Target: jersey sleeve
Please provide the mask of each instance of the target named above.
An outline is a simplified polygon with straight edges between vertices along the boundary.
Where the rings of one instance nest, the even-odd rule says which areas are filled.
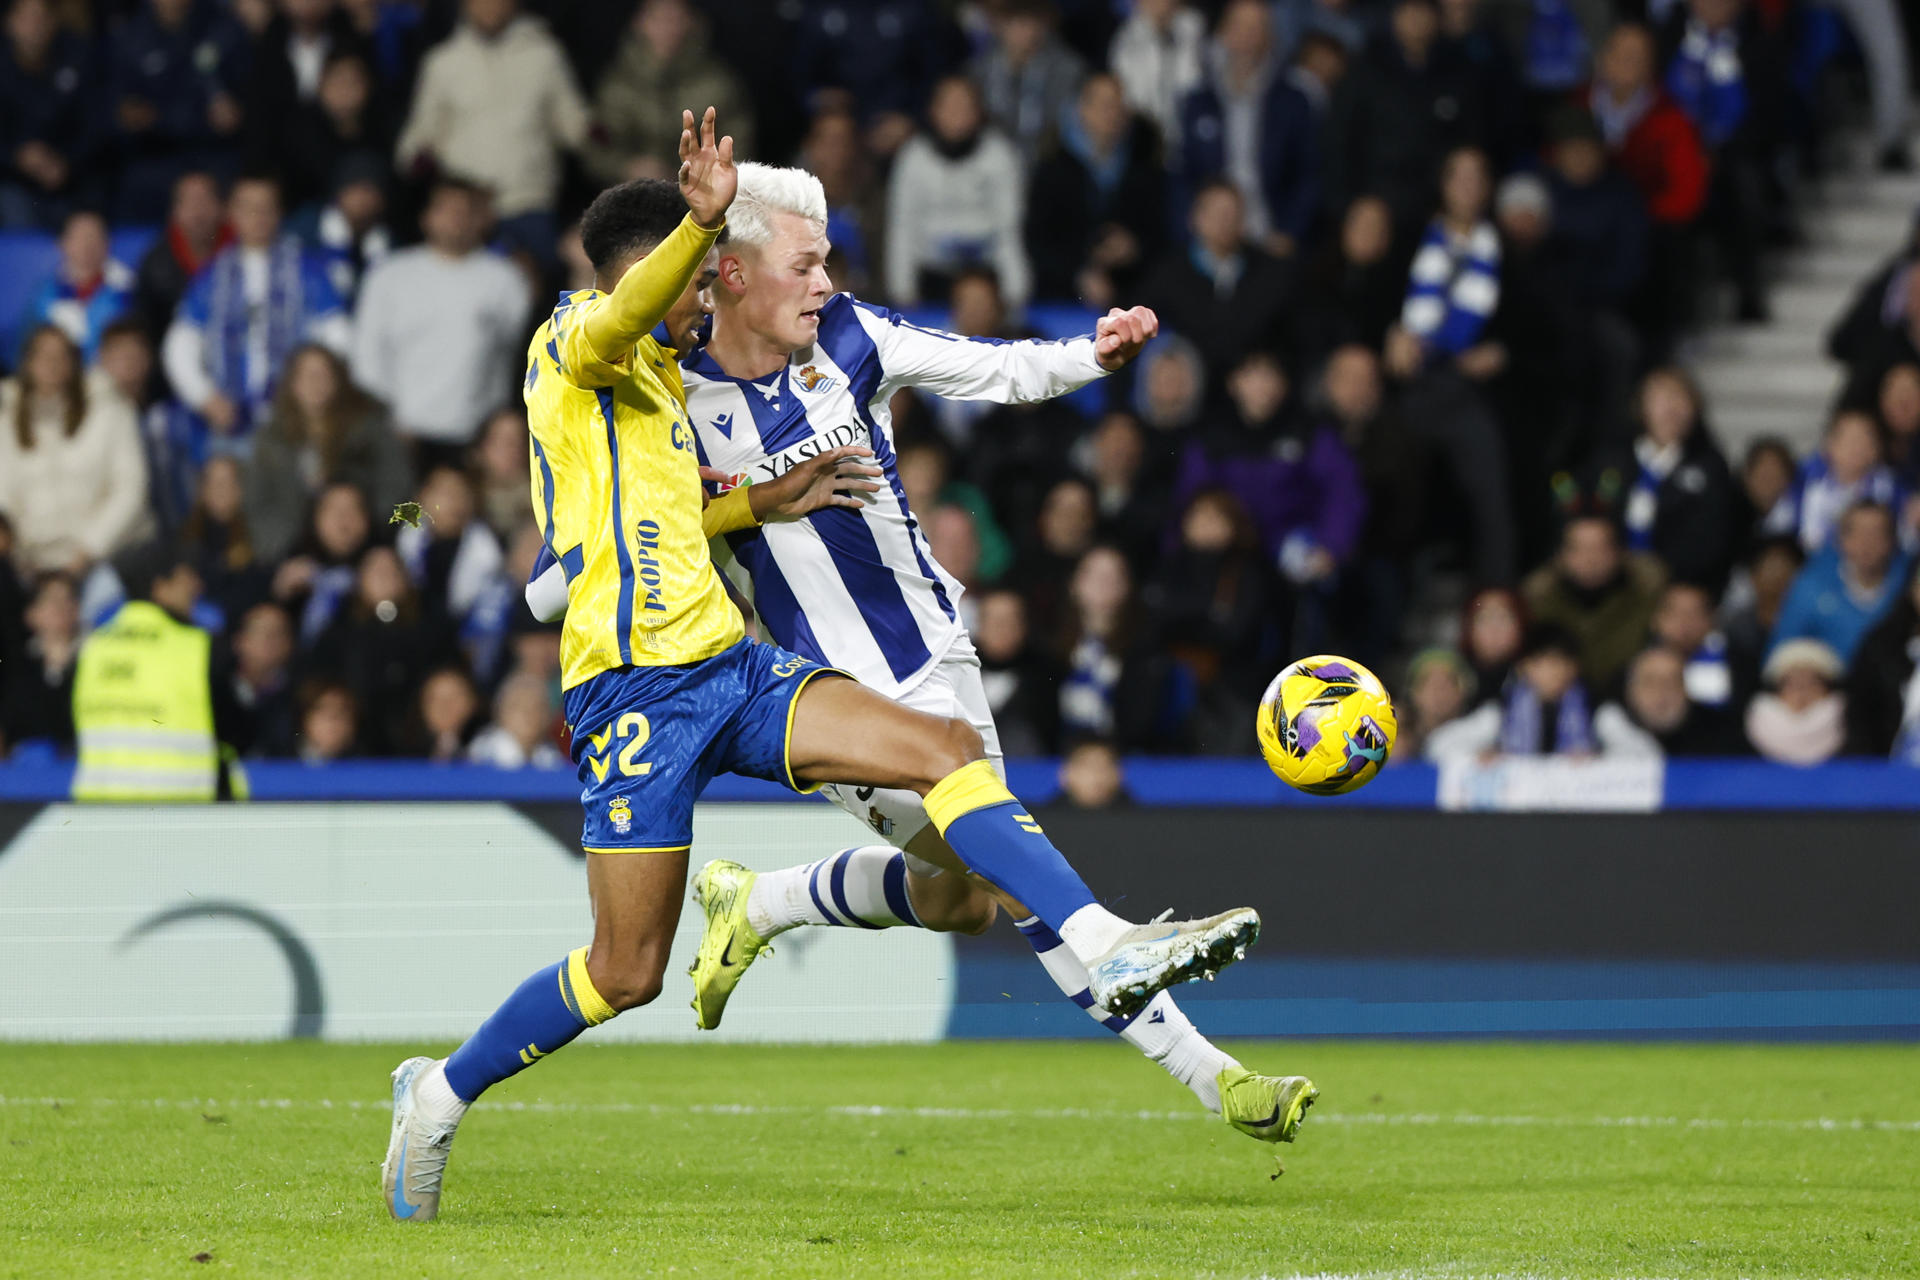
[[[1096,361],[1092,335],[1058,341],[969,338],[913,324],[897,313],[857,304],[859,320],[879,349],[885,392],[910,386],[952,399],[989,401],[1004,404],[1037,402],[1067,394],[1107,374]]]
[[[582,388],[596,389],[613,385],[628,372],[634,346],[661,322],[694,277],[724,227],[703,228],[688,215],[669,236],[626,272],[611,293],[576,296],[554,311],[553,355],[565,379]]]

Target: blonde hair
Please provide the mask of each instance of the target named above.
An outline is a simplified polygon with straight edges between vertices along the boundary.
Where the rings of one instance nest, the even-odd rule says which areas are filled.
[[[773,215],[780,212],[798,215],[824,232],[828,215],[827,200],[819,178],[806,170],[748,162],[738,165],[738,190],[727,214],[727,243],[759,248],[774,239]]]

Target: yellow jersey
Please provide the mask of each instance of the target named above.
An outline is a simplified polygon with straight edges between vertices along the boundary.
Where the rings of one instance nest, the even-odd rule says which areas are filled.
[[[531,343],[524,392],[531,435],[533,506],[543,537],[567,578],[567,607],[562,636],[562,685],[569,689],[602,672],[620,667],[678,665],[713,657],[743,638],[743,622],[714,568],[703,526],[703,491],[675,353],[650,335],[640,336],[622,360],[612,363],[597,354],[585,331],[596,310],[639,297],[642,308],[625,330],[647,334],[691,280],[718,234],[688,220],[630,270],[615,295],[587,289],[564,295]]]

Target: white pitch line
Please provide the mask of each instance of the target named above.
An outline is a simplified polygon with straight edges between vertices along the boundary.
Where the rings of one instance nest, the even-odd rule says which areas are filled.
[[[751,1117],[813,1115],[831,1117],[977,1120],[1056,1119],[1171,1121],[1215,1120],[1205,1111],[1103,1110],[1077,1108],[995,1109],[870,1105],[786,1106],[751,1104],[578,1103],[512,1100],[485,1103],[487,1111],[568,1114],[706,1115]],[[1364,1127],[1488,1127],[1621,1128],[1811,1132],[1887,1132],[1920,1133],[1920,1121],[1829,1118],[1738,1118],[1655,1116],[1555,1116],[1416,1113],[1346,1113],[1315,1111],[1308,1116],[1312,1124]],[[152,1109],[390,1110],[386,1099],[196,1098],[130,1099],[0,1095],[0,1106],[27,1108],[134,1106]]]

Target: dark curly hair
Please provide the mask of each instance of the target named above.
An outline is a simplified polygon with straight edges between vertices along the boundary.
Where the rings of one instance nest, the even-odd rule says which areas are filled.
[[[604,190],[587,209],[580,224],[581,243],[598,276],[607,277],[618,264],[648,251],[670,235],[689,211],[676,183],[660,179],[640,179]]]

